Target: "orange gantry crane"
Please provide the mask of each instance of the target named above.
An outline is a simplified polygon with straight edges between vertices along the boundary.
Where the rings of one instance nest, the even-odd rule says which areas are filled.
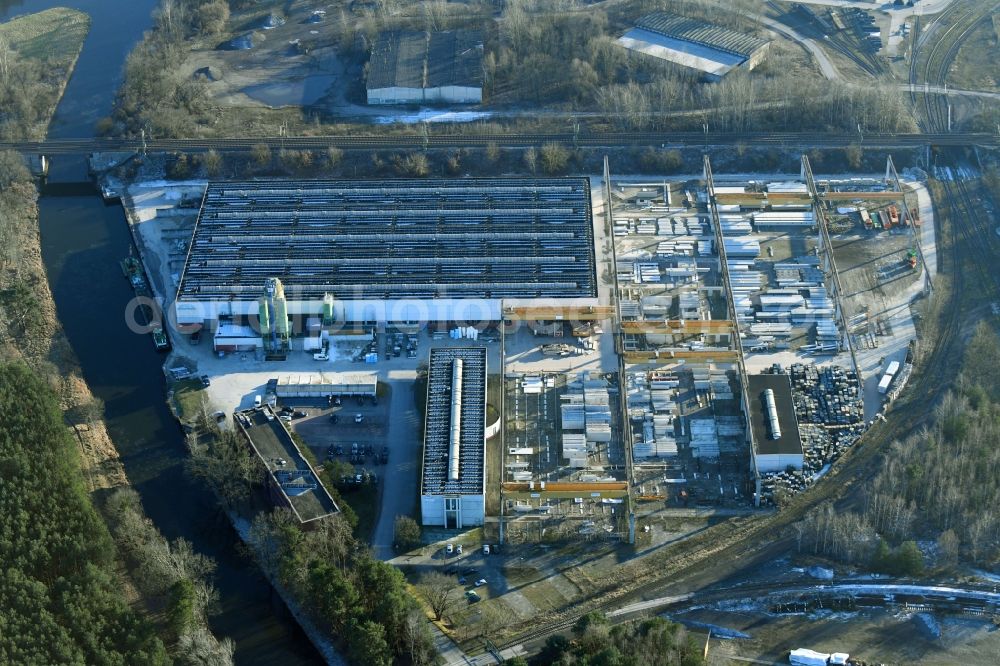
[[[569,305],[548,307],[542,306],[512,307],[504,307],[502,315],[507,321],[545,321],[554,320],[577,321],[596,321],[611,318],[614,311],[612,306],[573,306]]]
[[[725,320],[645,320],[643,321],[623,321],[621,325],[622,331],[626,333],[682,334],[725,334],[733,330],[733,321]]]
[[[697,363],[736,363],[738,359],[738,352],[731,350],[657,350],[653,351],[625,351],[622,356],[627,363],[649,363],[666,364],[681,361]]]

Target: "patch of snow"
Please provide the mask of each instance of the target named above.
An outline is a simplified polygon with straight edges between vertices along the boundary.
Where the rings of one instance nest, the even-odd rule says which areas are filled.
[[[818,471],[812,476],[812,483],[818,480],[828,473],[832,467],[832,463],[827,463]]]
[[[456,111],[429,109],[424,108],[415,113],[401,113],[396,115],[378,116],[373,119],[376,124],[385,124],[400,123],[404,124],[427,123],[463,123],[486,119],[493,115],[489,112],[467,111]]]
[[[818,566],[814,566],[809,568],[805,571],[813,578],[821,580],[833,580],[834,576],[834,570]]]
[[[997,574],[977,569],[973,569],[973,571],[977,576],[992,582],[1000,583],[1000,574]]]
[[[929,613],[918,613],[914,615],[914,621],[923,633],[927,634],[932,640],[938,640],[941,636],[941,628],[935,617]]]
[[[750,635],[736,630],[708,623],[686,620],[682,620],[683,624],[693,628],[710,630],[713,638],[722,639],[748,639],[752,638]]]

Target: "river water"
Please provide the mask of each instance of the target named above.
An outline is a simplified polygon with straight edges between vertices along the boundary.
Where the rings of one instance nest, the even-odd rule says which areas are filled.
[[[220,612],[210,619],[215,633],[235,640],[237,664],[317,664],[323,661],[254,564],[235,552],[237,537],[207,490],[185,477],[183,465],[186,454],[181,430],[164,403],[163,356],[156,353],[150,336],[131,333],[125,325],[125,306],[133,295],[117,264],[129,251],[131,240],[121,205],[106,206],[93,189],[77,185],[86,175],[84,156],[54,158],[48,184],[39,200],[42,253],[59,317],[92,391],[105,402],[108,430],[122,458],[129,480],[140,494],[147,514],[168,539],[184,538],[219,564],[214,582],[220,594]],[[50,127],[51,138],[92,137],[95,121],[110,114],[126,54],[150,26],[155,0],[0,0],[0,19],[57,6],[75,7],[91,15],[91,29],[76,67]]]

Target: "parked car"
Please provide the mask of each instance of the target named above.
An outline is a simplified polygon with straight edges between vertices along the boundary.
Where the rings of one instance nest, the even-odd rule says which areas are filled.
[[[259,394],[254,396],[254,407],[256,408],[260,408],[262,404],[262,398]]]
[[[355,415],[354,420],[355,423],[358,424],[362,423],[364,420],[364,415],[359,413]]]
[[[469,590],[471,591],[467,591],[465,595],[469,602],[470,603],[475,603],[481,600],[481,597],[475,591]]]
[[[479,579],[474,583],[475,587],[480,587],[487,584],[487,580],[483,578]]]
[[[458,544],[457,547],[457,554],[461,555],[463,552],[463,546],[462,544]]]
[[[454,551],[454,547],[452,543],[448,543],[446,546],[445,551],[447,555],[451,555]]]
[[[211,383],[210,380],[209,376],[205,374],[204,374],[200,376],[200,380],[203,387],[209,387]]]
[[[484,543],[482,551],[484,556],[486,556],[490,555],[490,545]]]
[[[304,411],[298,410],[294,410],[291,414],[293,418],[303,418],[307,416],[307,415]]]

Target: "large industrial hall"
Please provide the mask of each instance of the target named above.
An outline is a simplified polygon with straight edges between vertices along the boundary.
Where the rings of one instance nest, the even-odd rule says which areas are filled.
[[[291,181],[212,183],[207,188],[174,304],[179,325],[212,325],[221,318],[235,320],[258,315],[268,280],[280,280],[286,316],[322,316],[344,322],[427,321],[498,321],[503,307],[543,305],[589,306],[596,304],[597,287],[589,180],[580,178],[544,179],[497,179],[353,181]]]
[[[431,351],[428,372],[421,497],[422,524],[449,528],[466,528],[483,524],[485,512],[485,459],[487,350],[483,347],[470,348],[436,348]]]

